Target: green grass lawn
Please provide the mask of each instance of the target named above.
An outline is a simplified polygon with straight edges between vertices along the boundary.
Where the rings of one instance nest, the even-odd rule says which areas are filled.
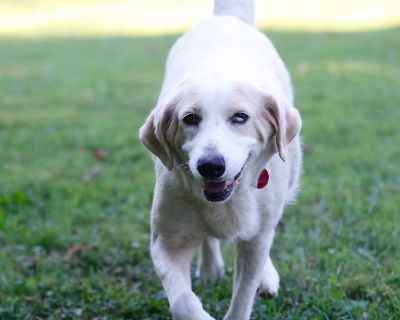
[[[156,100],[161,83],[166,53],[176,36],[147,38],[90,37],[42,38],[0,38],[0,319],[170,319],[167,302],[149,257],[149,215],[154,177],[150,157],[138,142],[138,129]],[[299,108],[303,116],[303,140],[312,147],[312,153],[305,157],[302,191],[297,204],[289,207],[278,229],[272,255],[281,276],[281,288],[278,298],[271,300],[256,299],[252,319],[400,319],[400,271],[399,260],[400,226],[400,29],[360,33],[291,33],[275,32],[270,34],[292,73]],[[232,264],[228,264],[228,275],[213,287],[194,279],[194,290],[202,297],[205,307],[217,319],[221,319],[228,307],[231,291]],[[97,149],[105,150],[108,155],[102,162],[94,156]],[[227,261],[232,261],[232,246],[226,245]]]

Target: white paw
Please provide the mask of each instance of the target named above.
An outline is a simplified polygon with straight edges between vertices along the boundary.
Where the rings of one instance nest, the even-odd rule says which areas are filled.
[[[215,320],[204,310],[200,301],[196,295],[192,293],[188,293],[180,295],[178,299],[171,305],[171,311],[173,315],[173,320]]]
[[[264,268],[258,292],[260,296],[267,298],[271,298],[277,296],[279,288],[280,277],[277,271],[273,265],[269,257]]]

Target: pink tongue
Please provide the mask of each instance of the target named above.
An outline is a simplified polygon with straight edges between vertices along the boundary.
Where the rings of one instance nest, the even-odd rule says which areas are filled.
[[[209,193],[219,193],[223,192],[227,189],[228,183],[228,181],[225,181],[221,182],[206,182],[204,188],[205,191]]]

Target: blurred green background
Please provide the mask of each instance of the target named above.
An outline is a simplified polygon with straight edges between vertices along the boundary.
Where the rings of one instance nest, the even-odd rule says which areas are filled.
[[[138,142],[138,129],[156,101],[161,84],[166,54],[181,32],[212,13],[212,1],[189,0],[109,1],[78,0],[0,0],[0,319],[170,319],[167,302],[149,257],[149,214],[154,179],[149,155]],[[297,204],[289,207],[278,229],[272,256],[281,275],[281,292],[275,300],[257,299],[251,319],[398,319],[400,312],[399,222],[400,218],[400,135],[399,131],[400,115],[400,1],[267,0],[258,2],[257,22],[276,45],[293,76],[297,105],[303,116],[303,139],[312,149],[305,157],[302,191]],[[194,279],[194,289],[204,301],[205,308],[217,319],[222,319],[230,301],[233,252],[232,245],[225,245],[228,275],[213,286]]]

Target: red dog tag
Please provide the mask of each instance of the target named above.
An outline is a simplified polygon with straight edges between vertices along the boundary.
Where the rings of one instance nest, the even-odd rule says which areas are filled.
[[[257,187],[258,189],[262,189],[263,188],[268,184],[269,178],[269,174],[267,170],[265,168],[260,174],[258,178]]]

